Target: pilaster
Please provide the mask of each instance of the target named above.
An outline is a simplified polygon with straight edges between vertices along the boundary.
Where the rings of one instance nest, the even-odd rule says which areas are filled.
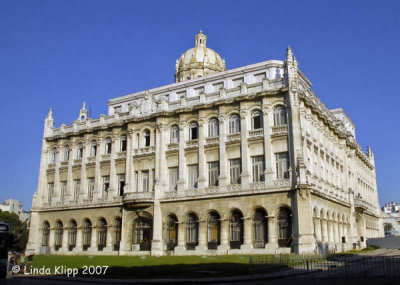
[[[205,155],[204,145],[205,141],[205,129],[204,127],[205,121],[203,117],[198,118],[198,124],[199,128],[198,133],[199,131],[198,142],[198,166],[199,170],[198,187],[200,189],[204,188],[207,184],[206,171],[207,165]]]
[[[185,179],[186,166],[185,157],[184,147],[185,145],[185,130],[186,124],[182,120],[179,124],[179,176],[177,184],[178,189],[178,193],[179,195],[183,194],[186,186]]]
[[[228,163],[226,153],[226,145],[225,147],[226,135],[225,131],[226,123],[226,115],[221,113],[219,115],[219,161],[220,173],[218,181],[219,182],[219,186],[224,186],[228,184],[228,178],[227,167]]]
[[[241,154],[242,166],[241,183],[243,188],[245,189],[249,185],[250,181],[249,162],[248,149],[247,139],[248,135],[247,121],[248,115],[248,110],[244,109],[241,108],[240,112],[241,124]]]
[[[272,156],[272,152],[270,131],[271,129],[269,119],[270,108],[267,104],[267,98],[263,98],[263,111],[264,133],[264,151],[265,169],[264,173],[265,179],[265,183],[270,184],[272,184],[273,177]]]

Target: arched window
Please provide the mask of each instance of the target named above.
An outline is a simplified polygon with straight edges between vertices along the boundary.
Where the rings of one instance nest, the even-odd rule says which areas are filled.
[[[143,217],[138,217],[140,218],[135,219],[133,227],[133,243],[135,244],[139,244],[140,246],[140,250],[143,251],[150,251],[151,247],[152,233],[152,223],[151,219]]]
[[[195,250],[195,248],[198,244],[198,226],[197,222],[198,220],[196,215],[194,214],[190,214],[187,216],[186,223],[186,249],[189,250]]]
[[[291,220],[291,211],[287,208],[280,208],[277,221],[278,225],[278,243],[279,247],[291,247],[292,243],[292,239],[291,235],[292,231]]]
[[[92,227],[92,225],[90,221],[91,220],[85,219],[83,223],[83,251],[87,251],[87,250],[91,245]]]
[[[52,149],[51,158],[51,163],[55,164],[56,163],[57,155],[57,149],[55,148]]]
[[[242,215],[239,211],[235,211],[231,213],[230,222],[230,248],[233,249],[240,249],[240,247],[243,243],[243,224]]]
[[[193,140],[198,139],[198,124],[195,122],[194,122],[189,125],[189,140]]]
[[[220,218],[218,214],[214,212],[213,212],[208,215],[207,225],[208,229],[208,249],[212,249],[216,250],[218,246],[220,243]]]
[[[59,221],[56,223],[55,230],[55,241],[54,245],[55,251],[57,251],[62,247],[63,233],[63,225],[61,221]]]
[[[262,115],[261,111],[258,110],[251,112],[251,116],[252,130],[260,129],[263,128],[263,124]]]
[[[112,142],[111,138],[107,138],[105,141],[105,153],[107,154],[111,154],[112,148]]]
[[[99,220],[98,225],[98,250],[101,251],[106,247],[107,237],[107,222],[103,218]]]
[[[77,148],[77,154],[76,159],[82,159],[83,155],[83,145],[82,143],[78,143]]]
[[[287,124],[286,117],[286,112],[284,107],[280,106],[279,106],[275,108],[273,113],[274,115],[274,126],[278,126]]]
[[[167,249],[170,250],[174,250],[175,246],[177,245],[178,229],[178,222],[176,217],[172,215],[169,215],[167,219]]]
[[[267,222],[266,215],[265,211],[261,210],[262,209],[257,209],[254,214],[253,224],[254,226],[254,248],[264,248],[266,243],[267,243]]]
[[[70,155],[70,147],[67,145],[64,149],[64,161],[69,161]]]
[[[126,135],[122,135],[120,138],[120,151],[123,152],[127,150],[127,137]]]
[[[240,131],[240,118],[237,114],[233,115],[229,118],[229,132],[230,134],[239,133]]]
[[[73,220],[69,223],[68,238],[68,250],[71,251],[75,248],[76,244],[77,232],[77,224],[75,220]]]
[[[42,241],[42,246],[44,246],[48,247],[49,245],[50,228],[50,226],[48,222],[47,221],[43,223]]]
[[[171,145],[173,143],[178,143],[179,141],[179,127],[175,125],[170,128],[170,141]]]
[[[91,143],[90,154],[91,157],[95,157],[97,154],[97,143],[94,139]]]
[[[115,220],[114,235],[114,251],[119,251],[120,247],[121,236],[122,222],[120,218],[118,218]]]
[[[208,123],[208,136],[211,137],[215,137],[219,135],[219,123],[218,119],[214,118],[212,119],[210,119]]]
[[[146,129],[144,132],[144,146],[146,147],[150,146],[150,130]]]

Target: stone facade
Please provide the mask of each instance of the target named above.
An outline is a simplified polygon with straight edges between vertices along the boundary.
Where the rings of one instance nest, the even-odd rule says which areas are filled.
[[[20,220],[24,222],[28,222],[30,217],[30,215],[29,211],[25,211],[23,208],[23,207],[22,203],[17,200],[13,199],[8,199],[1,203],[0,204],[0,210],[4,212],[8,212],[13,213],[18,215]]]
[[[292,51],[289,47],[284,61],[271,60],[235,69],[205,75],[200,72],[187,80],[183,77],[173,84],[113,99],[108,102],[109,116],[102,115],[97,119],[88,118],[85,104],[81,109],[78,119],[71,125],[55,128],[52,110],[46,116],[38,188],[33,197],[31,228],[27,250],[38,253],[65,254],[181,255],[257,253],[306,253],[330,250],[346,250],[353,246],[364,247],[366,238],[384,236],[378,201],[373,153],[370,148],[365,154],[343,121],[329,110],[310,89],[311,84],[301,72]],[[196,68],[209,68],[200,64]]]

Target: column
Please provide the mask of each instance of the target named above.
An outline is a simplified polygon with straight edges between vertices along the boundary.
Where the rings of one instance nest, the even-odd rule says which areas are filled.
[[[67,226],[66,228],[64,224],[63,226],[63,231],[62,244],[62,248],[59,249],[60,252],[68,252],[68,232],[69,230]]]
[[[183,254],[186,252],[185,233],[186,230],[185,225],[187,225],[183,222],[179,222],[178,225],[178,243],[174,250],[175,254]]]
[[[327,220],[323,218],[321,218],[322,224],[323,240],[324,243],[328,242],[328,227]]]
[[[247,140],[248,132],[247,127],[247,123],[248,111],[243,109],[240,110],[241,126],[241,154],[242,166],[241,183],[243,188],[247,188],[250,182],[249,163],[248,149]]]
[[[54,242],[55,244],[55,231],[54,227],[50,226],[49,239],[50,254],[51,253],[53,253],[55,249]]]
[[[96,161],[95,170],[95,186],[93,195],[93,199],[99,198],[102,197],[102,186],[100,166],[100,161],[102,156],[103,142],[103,138],[101,135],[97,141]]]
[[[219,182],[219,186],[224,186],[228,184],[228,178],[229,176],[227,172],[228,166],[228,162],[226,156],[226,149],[225,145],[226,137],[225,128],[226,122],[226,118],[225,114],[220,114],[219,117],[219,161],[220,173],[218,181]]]
[[[263,112],[264,134],[264,148],[265,172],[264,170],[265,182],[267,184],[272,184],[273,176],[272,158],[271,145],[271,137],[270,135],[271,129],[269,121],[269,113],[270,109],[268,105],[263,105]],[[267,98],[262,99],[267,101]]]
[[[79,201],[82,202],[87,196],[86,188],[87,184],[86,170],[86,166],[87,158],[90,153],[90,143],[88,140],[83,142],[84,146],[82,155],[81,164],[81,177],[80,186]]]
[[[98,251],[97,238],[97,225],[93,224],[92,223],[91,239],[91,243],[89,249],[88,247],[88,251],[93,252],[94,252]]]
[[[185,188],[185,155],[184,151],[185,139],[185,128],[186,124],[184,122],[180,122],[179,125],[179,176],[177,184],[178,188],[178,195],[183,195]]]
[[[154,205],[153,238],[151,248],[151,254],[154,255],[159,256],[164,254],[164,250],[165,248],[162,233],[163,228],[162,221],[162,215],[161,206],[159,200],[162,196],[162,182],[165,178],[162,175],[162,169],[165,165],[165,153],[164,149],[165,139],[165,132],[166,126],[163,124],[157,124],[156,142],[155,161],[155,186]]]
[[[330,220],[328,220],[328,234],[329,238],[328,239],[330,243],[333,243],[334,241],[333,224],[334,223]]]
[[[196,251],[203,251],[208,249],[207,240],[207,222],[205,221],[199,221],[198,225],[199,229],[198,227],[199,233],[198,231],[199,236],[198,243],[199,241],[197,248],[196,246]]]
[[[83,231],[82,227],[77,227],[76,245],[74,249],[72,250],[75,252],[82,252],[83,248]]]
[[[73,198],[73,182],[72,169],[74,157],[74,152],[76,145],[75,143],[71,143],[70,147],[70,151],[68,163],[67,182],[67,192],[65,196],[64,201],[72,200]]]
[[[160,183],[161,188],[160,189],[160,198],[164,192],[167,188],[168,186],[167,181],[168,174],[166,160],[166,153],[165,155],[167,142],[166,139],[166,132],[168,131],[168,127],[166,125],[162,125],[161,139],[160,144],[160,163],[159,167]]]
[[[114,226],[112,225],[107,225],[106,243],[106,247],[103,250],[103,251],[108,252],[113,251],[113,240]]]
[[[274,216],[268,216],[268,221],[267,219],[268,225],[268,242],[265,247],[267,249],[269,249],[269,253],[275,253],[276,248],[278,247],[277,240],[276,231],[277,233],[276,226],[276,220]]]
[[[55,200],[56,202],[61,201],[60,185],[59,171],[60,163],[60,158],[61,154],[60,151],[60,147],[58,144],[57,149],[56,160],[55,167],[54,186],[54,193],[53,197],[55,198],[54,200],[52,198],[52,203],[54,203],[54,201]]]
[[[320,226],[321,224],[318,217],[314,217],[314,221],[315,225],[314,229],[315,231],[316,241],[322,241],[321,232],[321,226]]]
[[[244,242],[240,249],[247,250],[253,249],[253,221],[251,217],[246,217],[243,224],[244,226]]]
[[[199,171],[198,188],[201,189],[208,186],[206,176],[207,170],[207,165],[205,155],[204,145],[205,141],[205,137],[204,132],[205,132],[204,127],[205,120],[203,118],[199,118],[198,123],[199,128],[198,151],[198,163]]]
[[[229,242],[229,220],[227,219],[225,219],[220,221],[220,231],[221,229],[220,238],[220,244],[217,248],[217,253],[220,254],[227,254],[228,250],[230,249]]]
[[[116,175],[115,162],[116,153],[116,149],[118,145],[117,135],[113,135],[111,139],[112,139],[112,143],[110,159],[110,184],[108,192],[108,199],[112,199],[113,197],[118,196],[118,184]]]
[[[338,243],[339,241],[339,226],[337,221],[335,221],[334,224],[335,239],[335,243]]]
[[[128,130],[127,139],[127,151],[126,162],[125,183],[126,183],[125,187],[124,192],[133,192],[134,186],[134,171],[133,167],[134,167],[132,160],[132,154],[134,137],[133,130],[129,129],[131,130]]]

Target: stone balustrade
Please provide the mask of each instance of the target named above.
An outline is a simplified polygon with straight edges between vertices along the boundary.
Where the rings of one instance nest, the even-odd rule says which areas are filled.
[[[287,125],[281,125],[279,126],[272,126],[272,130],[271,134],[274,135],[278,135],[287,134],[288,130]]]
[[[249,138],[262,138],[264,136],[264,132],[263,129],[255,129],[257,130],[253,130],[249,131]]]
[[[155,147],[151,146],[147,146],[149,147],[142,147],[134,150],[134,155],[140,155],[153,154],[155,151]]]

